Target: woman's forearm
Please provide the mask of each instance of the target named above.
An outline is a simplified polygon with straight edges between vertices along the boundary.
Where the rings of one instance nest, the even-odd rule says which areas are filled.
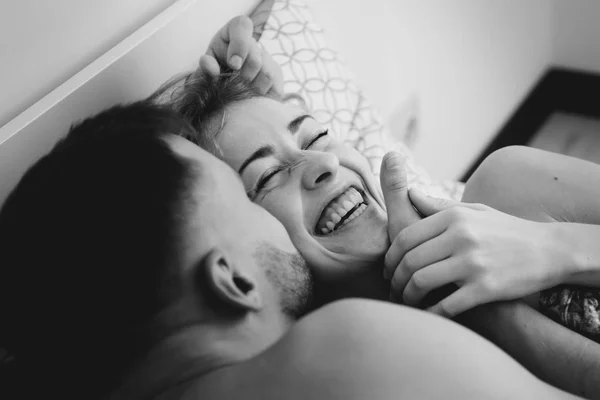
[[[556,260],[562,271],[557,282],[558,286],[549,287],[541,292],[539,310],[547,316],[572,330],[600,343],[600,226],[588,224],[570,223],[551,223],[547,225],[554,233],[555,249],[550,251],[558,250]]]
[[[562,279],[559,283],[595,287],[600,287],[600,226],[596,225],[573,223],[550,223],[548,227],[554,231],[557,245],[560,249],[565,259],[564,265],[565,267]]]
[[[591,399],[600,399],[600,345],[554,322],[521,302],[504,302],[483,305],[461,315],[457,320],[462,324],[472,329],[496,344],[541,379],[563,390]]]

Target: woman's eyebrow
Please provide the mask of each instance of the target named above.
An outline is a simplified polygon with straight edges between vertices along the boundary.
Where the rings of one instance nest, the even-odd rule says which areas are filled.
[[[258,159],[267,157],[274,154],[274,148],[271,146],[263,146],[258,149],[251,154],[242,164],[237,172],[241,175],[248,165],[254,161]]]
[[[251,154],[242,164],[238,170],[238,173],[241,175],[251,162],[252,163],[258,159],[263,158],[270,156],[274,154],[274,148],[271,146],[262,146]],[[295,118],[288,124],[287,128],[290,133],[293,134],[297,133],[303,121],[309,118],[314,120],[314,117],[308,114],[304,114]]]
[[[311,115],[307,114],[303,114],[295,118],[289,123],[287,128],[290,133],[295,134],[299,129],[302,123],[305,119],[309,118],[314,120],[314,119]]]

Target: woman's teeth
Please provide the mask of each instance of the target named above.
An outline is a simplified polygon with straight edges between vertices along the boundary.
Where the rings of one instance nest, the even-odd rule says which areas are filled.
[[[316,231],[324,235],[333,232],[351,221],[360,215],[367,207],[361,194],[354,188],[352,187],[332,201],[324,211],[318,222]]]
[[[334,231],[340,228],[353,220],[359,216],[367,208],[366,204],[362,203],[361,205],[357,207],[355,211],[354,211],[338,225],[331,222],[327,222],[326,227],[321,228],[321,233],[325,235]]]

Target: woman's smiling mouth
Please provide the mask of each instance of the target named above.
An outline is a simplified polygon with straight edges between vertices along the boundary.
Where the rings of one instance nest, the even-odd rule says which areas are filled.
[[[332,200],[324,209],[319,219],[315,228],[316,235],[328,235],[349,223],[363,213],[368,206],[362,191],[352,186],[343,193]]]

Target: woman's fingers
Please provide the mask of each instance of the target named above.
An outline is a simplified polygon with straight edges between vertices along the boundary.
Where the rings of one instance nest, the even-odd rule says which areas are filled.
[[[234,70],[239,70],[243,66],[250,51],[252,45],[255,41],[252,36],[253,30],[253,22],[246,16],[238,16],[229,21],[226,25],[222,27],[212,39],[206,54],[216,59],[221,66],[226,66]]]
[[[435,238],[443,233],[447,229],[448,223],[447,218],[442,214],[436,214],[432,216],[414,223],[400,231],[400,233],[394,238],[390,247],[384,258],[384,276],[387,280],[394,275],[394,272],[401,262],[404,257],[408,252],[426,242]]]
[[[281,96],[284,94],[283,87],[284,84],[283,79],[283,74],[282,70],[280,66],[266,50],[262,49],[263,60],[262,61],[262,72],[266,74],[270,81],[271,85],[268,91],[269,92],[277,96]]]
[[[468,284],[459,289],[427,310],[431,312],[447,318],[451,318],[481,304],[489,302],[490,300],[484,297],[484,294],[476,284]]]
[[[244,64],[252,49],[252,45],[256,43],[252,36],[253,32],[253,24],[250,18],[246,16],[239,16],[232,19],[228,24],[226,29],[222,29],[222,35],[220,35],[223,41],[228,44],[227,49],[227,65],[234,70],[239,70]]]
[[[273,81],[274,77],[272,73],[274,72],[269,69],[268,59],[269,57],[267,52],[259,48],[261,51],[261,69],[252,82],[252,86],[253,86],[263,95],[269,92],[269,91],[273,85]]]
[[[251,45],[247,56],[243,64],[243,65],[239,71],[239,75],[244,79],[252,83],[259,74],[261,72],[263,55],[262,54],[262,50],[258,44],[252,38],[253,42]]]
[[[217,77],[220,73],[220,67],[216,59],[210,55],[206,54],[202,55],[199,61],[199,67],[202,73],[212,77]]]
[[[433,263],[415,272],[410,278],[402,294],[404,304],[412,306],[419,306],[427,295],[436,289],[448,284],[461,280],[464,276],[464,263],[457,262],[457,258],[446,258],[448,259]]]
[[[216,76],[224,70],[230,69],[238,72],[240,77],[248,82],[262,94],[270,92],[280,96],[283,92],[283,81],[281,68],[272,58],[269,54],[260,47],[253,37],[253,22],[246,16],[238,16],[229,21],[213,38],[205,55],[200,58],[200,70],[210,76]]]
[[[407,252],[402,259],[392,276],[390,287],[391,299],[403,299],[403,294],[409,282],[416,274],[420,280],[420,274],[432,266],[449,258],[452,251],[451,242],[452,238],[447,235],[441,235],[423,243]]]
[[[422,215],[426,217],[455,207],[460,207],[472,209],[477,209],[480,207],[476,204],[470,203],[463,203],[449,199],[432,197],[427,195],[421,191],[413,188],[409,192],[410,200],[414,206],[419,212]]]

